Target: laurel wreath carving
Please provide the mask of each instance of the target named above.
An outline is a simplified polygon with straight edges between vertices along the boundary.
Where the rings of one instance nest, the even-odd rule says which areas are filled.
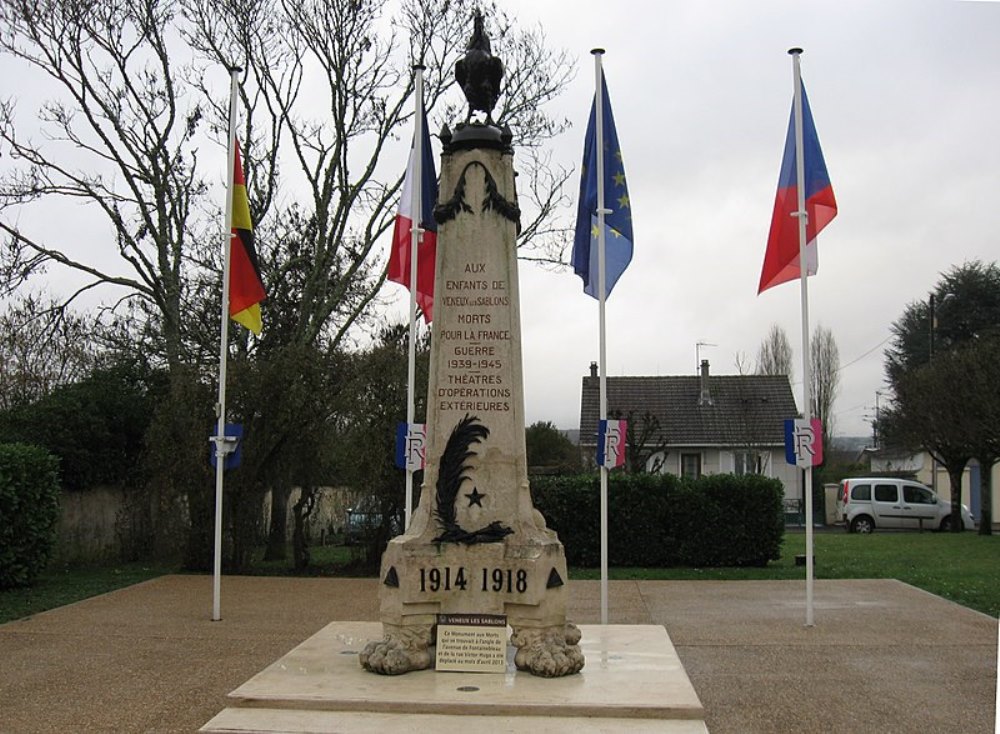
[[[477,165],[484,170],[486,192],[482,204],[482,211],[493,210],[516,225],[518,234],[521,230],[520,217],[520,210],[516,202],[509,201],[500,193],[495,180],[485,165],[481,161],[475,160],[468,163],[464,168],[455,187],[452,197],[448,201],[438,205],[433,210],[434,218],[438,223],[442,224],[455,218],[459,212],[473,213],[473,209],[465,202],[466,192],[466,176],[470,168]]]

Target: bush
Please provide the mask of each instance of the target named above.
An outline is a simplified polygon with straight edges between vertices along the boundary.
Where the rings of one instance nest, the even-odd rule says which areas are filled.
[[[762,566],[779,558],[784,529],[781,500],[783,492],[779,481],[759,476],[711,475],[694,481],[682,480],[672,475],[632,474],[613,473],[609,478],[609,565],[626,567],[715,566]],[[563,477],[534,477],[531,484],[535,505],[562,540],[569,565],[592,567],[600,563],[600,477],[594,474]]]
[[[109,367],[95,370],[79,382],[60,386],[33,404],[21,406],[0,414],[0,442],[32,444],[43,447],[60,459],[61,485],[65,490],[76,491],[102,484],[124,486],[134,479],[142,452],[144,438],[156,400],[156,392],[161,378],[142,366],[123,361]]]
[[[58,460],[40,447],[18,444],[0,444],[0,589],[29,586],[46,566],[53,548],[59,512]]]

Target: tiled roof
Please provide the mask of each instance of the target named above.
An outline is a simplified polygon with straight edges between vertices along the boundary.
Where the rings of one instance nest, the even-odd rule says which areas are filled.
[[[648,413],[655,417],[665,432],[667,445],[735,445],[739,444],[780,445],[784,443],[784,420],[799,415],[787,376],[747,375],[709,375],[707,381],[711,404],[700,406],[701,380],[700,376],[628,376],[607,378],[608,416],[640,420]],[[582,385],[580,435],[582,444],[595,444],[599,414],[599,378],[585,376]]]

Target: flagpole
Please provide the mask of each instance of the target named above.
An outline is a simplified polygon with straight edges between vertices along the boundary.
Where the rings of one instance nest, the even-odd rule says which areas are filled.
[[[803,382],[803,417],[808,424],[812,417],[811,392],[811,367],[809,333],[808,288],[808,266],[806,253],[808,216],[805,204],[805,170],[803,134],[802,90],[800,66],[801,48],[793,48],[788,51],[793,59],[795,145],[796,149],[796,169],[797,211],[794,215],[798,218],[799,240],[799,260],[801,295]],[[812,465],[804,469],[805,478],[804,487],[806,539],[806,627],[814,626],[813,580],[814,575],[813,560],[813,528]]]
[[[216,408],[217,420],[216,434],[213,438],[216,455],[215,511],[213,573],[213,604],[212,621],[221,621],[221,569],[222,547],[224,466],[226,455],[231,451],[225,435],[226,413],[226,386],[228,353],[229,299],[232,229],[237,96],[239,67],[230,68],[231,81],[229,113],[227,195],[225,210],[225,220],[221,309],[220,347],[218,397]]]
[[[595,106],[597,202],[598,232],[598,291],[599,313],[599,370],[600,420],[607,421],[606,337],[605,305],[606,301],[605,215],[611,212],[604,205],[604,160],[603,107],[603,84],[602,57],[605,51],[601,47],[591,50],[595,60]],[[601,598],[601,625],[608,625],[608,469],[603,463],[600,469],[601,482],[600,489],[600,502],[601,524],[600,530]]]
[[[413,67],[415,75],[415,122],[412,154],[413,162],[411,173],[411,222],[409,306],[409,333],[407,375],[407,434],[415,420],[415,369],[416,347],[416,298],[418,283],[417,275],[418,271],[417,262],[419,245],[423,231],[420,222],[422,209],[423,103],[423,65],[416,63]],[[412,514],[413,480],[414,471],[406,461],[405,510],[405,528],[409,527]]]

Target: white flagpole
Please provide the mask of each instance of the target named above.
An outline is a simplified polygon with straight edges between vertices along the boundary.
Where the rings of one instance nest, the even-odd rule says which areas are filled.
[[[216,434],[213,438],[216,454],[215,514],[214,537],[213,588],[213,604],[212,621],[221,621],[221,577],[224,465],[226,456],[231,450],[225,435],[226,411],[226,384],[228,352],[229,291],[233,205],[237,91],[239,68],[234,66],[230,71],[231,81],[229,117],[227,195],[225,210],[225,220],[221,309],[220,350]]]
[[[812,417],[811,394],[811,366],[809,334],[808,289],[808,266],[806,253],[807,237],[807,213],[805,203],[805,175],[803,135],[802,90],[800,67],[801,48],[792,48],[788,52],[793,58],[795,142],[796,151],[797,211],[799,230],[799,258],[801,291],[803,384],[803,417],[808,422]],[[805,484],[806,566],[806,627],[814,626],[813,579],[813,525],[812,466],[805,468]]]
[[[420,226],[422,207],[423,99],[423,65],[417,64],[413,66],[415,75],[415,120],[413,146],[411,153],[413,162],[411,170],[411,221],[409,326],[407,381],[407,432],[415,420],[415,368],[416,346],[416,296],[418,284],[417,267],[418,250],[423,230]],[[405,528],[409,527],[412,514],[413,480],[413,470],[407,465],[406,472],[405,503]]]
[[[607,421],[606,339],[605,305],[606,301],[605,217],[610,211],[604,206],[604,162],[602,57],[604,49],[596,48],[591,51],[595,59],[595,106],[596,158],[598,239],[599,365],[600,421]],[[600,532],[601,560],[601,625],[608,625],[608,468],[602,464],[601,468],[600,504],[601,522]]]

